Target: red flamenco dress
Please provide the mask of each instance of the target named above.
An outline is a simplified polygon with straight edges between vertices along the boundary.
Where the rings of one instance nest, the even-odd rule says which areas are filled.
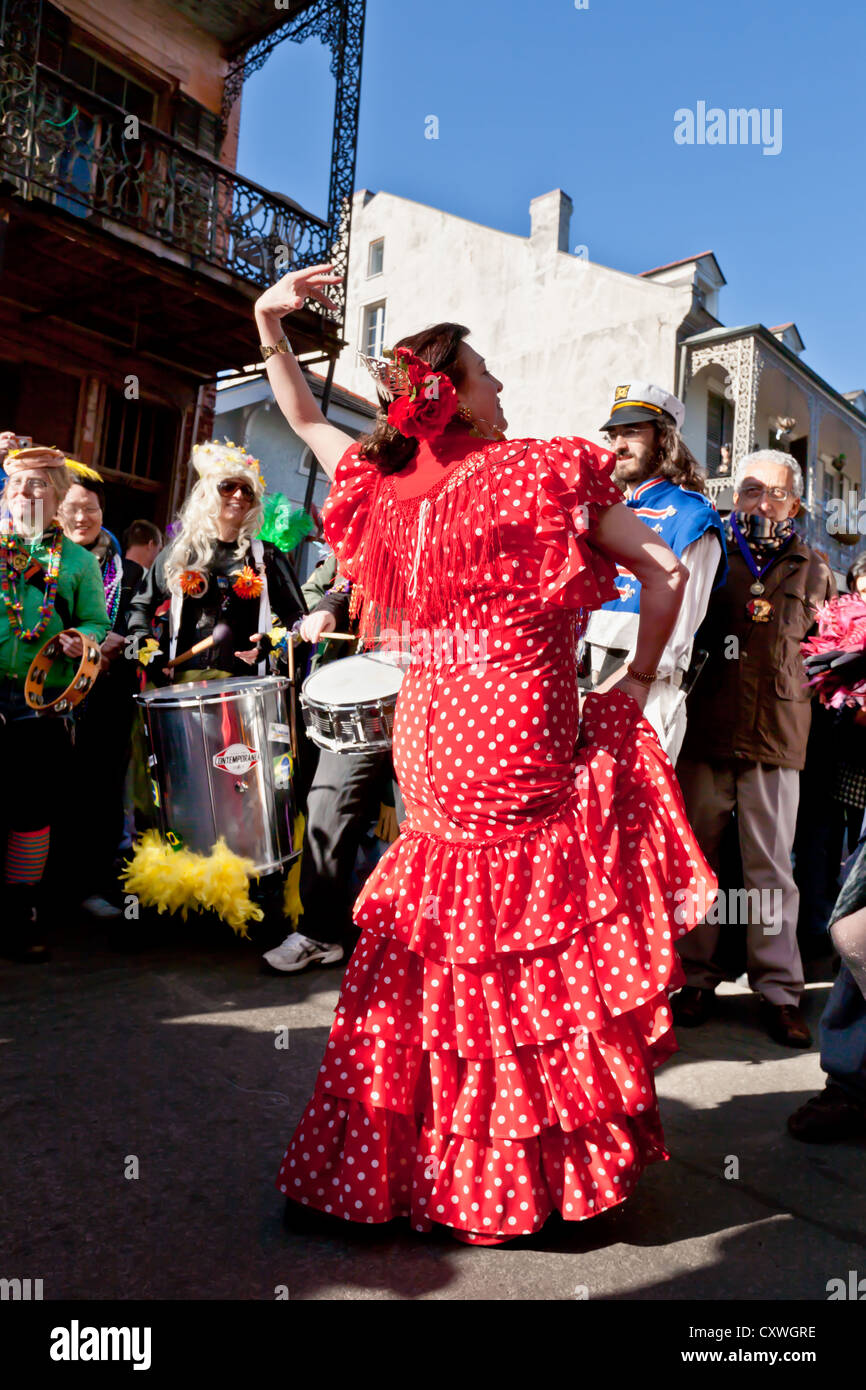
[[[318,1083],[283,1160],[277,1186],[288,1198],[349,1220],[376,1224],[407,1215],[418,1232],[440,1223],[470,1242],[491,1243],[537,1231],[555,1208],[567,1220],[582,1221],[626,1199],[647,1164],[667,1158],[652,1071],[676,1049],[666,991],[683,983],[673,941],[696,925],[695,900],[705,906],[717,884],[690,830],[672,767],[634,701],[622,693],[588,696],[579,720],[575,650],[589,611],[615,595],[614,566],[590,542],[601,509],[623,501],[605,469],[610,456],[579,438],[478,443],[462,428],[421,446],[411,473],[385,476],[352,447],[341,461],[325,509],[325,534],[366,599],[361,628],[371,634],[409,618],[416,660],[405,676],[397,706],[392,753],[409,820],[363,887],[352,914],[362,934],[346,972]],[[447,634],[474,632],[462,649]],[[428,652],[416,636],[421,627],[432,633]]]

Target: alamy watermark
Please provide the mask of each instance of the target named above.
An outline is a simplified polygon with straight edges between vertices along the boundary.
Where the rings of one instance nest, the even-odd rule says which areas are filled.
[[[852,490],[846,499],[836,498],[825,501],[826,522],[824,527],[829,535],[866,535],[866,498],[860,500],[858,493]]]
[[[483,672],[488,660],[488,630],[472,628],[412,628],[408,621],[404,620],[399,630],[388,628],[380,631],[377,652],[389,652],[402,657],[408,664],[469,665],[476,672]]]
[[[765,935],[777,935],[782,931],[783,894],[781,889],[739,889],[720,890],[710,903],[706,887],[702,884],[698,890],[678,889],[674,895],[675,902],[674,919],[681,926],[690,920],[705,921],[713,925],[736,925],[761,924]]]
[[[696,109],[680,108],[674,112],[674,142],[681,145],[762,145],[762,155],[778,155],[782,149],[782,108],[730,108],[708,107],[706,102],[702,100],[696,103]]]

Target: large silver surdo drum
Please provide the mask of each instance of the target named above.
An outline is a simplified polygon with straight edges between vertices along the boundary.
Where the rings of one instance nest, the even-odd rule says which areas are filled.
[[[136,696],[143,710],[155,820],[163,836],[173,843],[178,840],[193,851],[208,853],[221,836],[232,851],[253,861],[259,874],[279,869],[298,857],[293,850],[294,799],[291,736],[286,700],[290,682],[281,676],[182,683]]]

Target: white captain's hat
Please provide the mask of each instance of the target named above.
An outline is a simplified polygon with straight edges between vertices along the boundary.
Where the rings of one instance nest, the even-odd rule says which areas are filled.
[[[612,431],[617,425],[661,421],[667,415],[678,430],[682,427],[686,408],[677,397],[660,387],[644,382],[633,382],[616,387],[610,418],[601,428],[602,432]]]

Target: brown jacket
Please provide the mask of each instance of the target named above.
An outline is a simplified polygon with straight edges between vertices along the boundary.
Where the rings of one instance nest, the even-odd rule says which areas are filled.
[[[774,610],[769,622],[753,623],[746,610],[754,579],[734,539],[728,543],[729,572],[725,584],[712,595],[706,617],[695,639],[695,650],[705,649],[710,654],[687,700],[688,725],[681,756],[698,761],[741,759],[787,768],[803,769],[811,716],[810,700],[799,645],[815,622],[817,605],[836,595],[835,581],[826,562],[797,535],[761,579],[766,589],[761,597],[770,601]]]

